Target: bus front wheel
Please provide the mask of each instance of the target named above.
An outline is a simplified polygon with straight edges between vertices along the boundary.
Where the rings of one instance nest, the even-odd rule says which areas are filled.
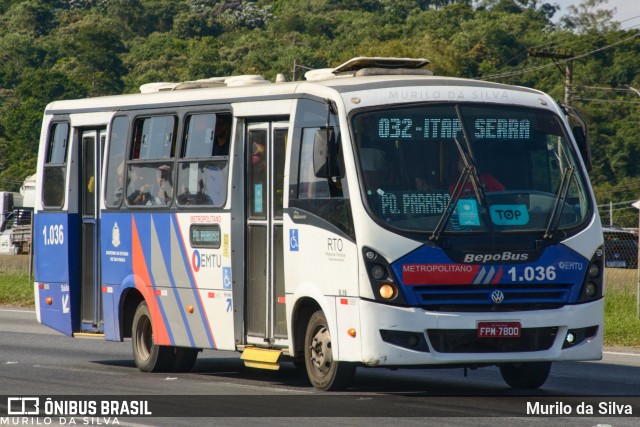
[[[535,389],[540,387],[547,381],[551,367],[551,362],[527,362],[525,363],[514,363],[504,364],[499,366],[502,377],[507,384],[513,388],[518,389]]]
[[[132,330],[132,344],[134,360],[137,367],[144,372],[155,372],[164,371],[168,369],[173,361],[172,348],[155,344],[153,338],[153,331],[150,313],[147,303],[144,301],[139,304],[136,310],[133,321]]]
[[[312,385],[319,390],[339,390],[347,387],[354,377],[356,365],[355,364],[344,362],[338,362],[334,360],[332,350],[332,341],[331,336],[326,318],[322,311],[317,311],[311,316],[306,330],[305,339],[305,363],[307,374]]]

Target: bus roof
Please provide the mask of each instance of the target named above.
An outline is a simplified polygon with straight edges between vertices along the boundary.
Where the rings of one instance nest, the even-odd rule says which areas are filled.
[[[533,89],[484,81],[449,77],[433,76],[430,71],[418,68],[429,61],[422,59],[397,58],[355,58],[333,69],[312,70],[306,73],[307,81],[283,82],[279,75],[275,84],[257,75],[220,77],[176,83],[166,82],[149,83],[141,86],[141,93],[108,96],[82,99],[57,101],[50,103],[44,112],[49,115],[88,112],[109,111],[199,105],[215,102],[219,103],[296,98],[304,94],[328,97],[352,92],[383,88],[424,87],[448,87],[475,88],[516,91],[545,96],[542,92]],[[385,59],[390,66],[385,67]]]

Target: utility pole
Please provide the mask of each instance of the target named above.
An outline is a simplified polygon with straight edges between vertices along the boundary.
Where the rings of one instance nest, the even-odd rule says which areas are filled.
[[[565,78],[564,84],[565,92],[564,103],[570,106],[572,96],[571,92],[573,76],[573,60],[571,59],[575,55],[568,53],[552,52],[551,50],[531,48],[527,50],[529,56],[554,59],[566,59],[564,71],[559,67]]]
[[[312,70],[312,68],[308,67],[298,64],[297,59],[294,59],[292,70],[292,81],[296,81],[297,77],[297,71],[302,69],[304,73],[304,71]]]

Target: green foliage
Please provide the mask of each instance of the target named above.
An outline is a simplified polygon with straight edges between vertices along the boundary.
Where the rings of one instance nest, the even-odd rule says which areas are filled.
[[[564,93],[564,79],[549,59],[527,56],[527,48],[542,46],[575,54],[594,52],[574,62],[574,102],[587,118],[594,154],[594,166],[591,177],[600,203],[640,199],[640,145],[637,121],[639,97],[629,92],[582,90],[581,86],[622,88],[629,85],[640,89],[640,39],[631,37],[637,30],[620,31],[612,22],[604,0],[587,0],[570,7],[570,13],[557,24],[551,21],[558,7],[540,0],[306,0],[6,0],[0,4],[0,188],[33,174],[43,107],[53,100],[134,92],[144,83],[159,81],[180,81],[235,74],[261,74],[270,79],[283,72],[288,79],[301,79],[307,68],[333,67],[355,56],[381,56],[424,57],[431,60],[430,68],[439,75],[489,79],[541,89],[562,100]],[[509,72],[514,75],[496,78],[491,75]],[[631,214],[624,225],[636,224]]]

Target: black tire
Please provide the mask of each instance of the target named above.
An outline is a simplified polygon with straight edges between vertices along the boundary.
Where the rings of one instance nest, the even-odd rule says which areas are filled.
[[[312,385],[317,389],[323,391],[344,389],[350,384],[354,377],[356,365],[352,363],[342,362],[338,362],[333,359],[331,348],[332,348],[331,337],[326,318],[322,311],[317,311],[310,318],[305,335],[305,364],[308,377]]]
[[[173,347],[161,346],[155,344],[153,338],[153,329],[150,314],[147,303],[144,301],[139,304],[134,316],[132,328],[132,344],[134,360],[137,367],[144,372],[157,372],[166,371],[171,365],[174,359],[173,354]]]
[[[196,348],[172,347],[173,353],[173,359],[170,368],[171,372],[189,372],[193,367],[196,361],[198,354],[201,350]]]
[[[506,383],[513,388],[518,389],[536,389],[542,386],[548,378],[551,367],[551,362],[528,362],[526,363],[515,363],[500,365],[500,371],[503,378]]]

